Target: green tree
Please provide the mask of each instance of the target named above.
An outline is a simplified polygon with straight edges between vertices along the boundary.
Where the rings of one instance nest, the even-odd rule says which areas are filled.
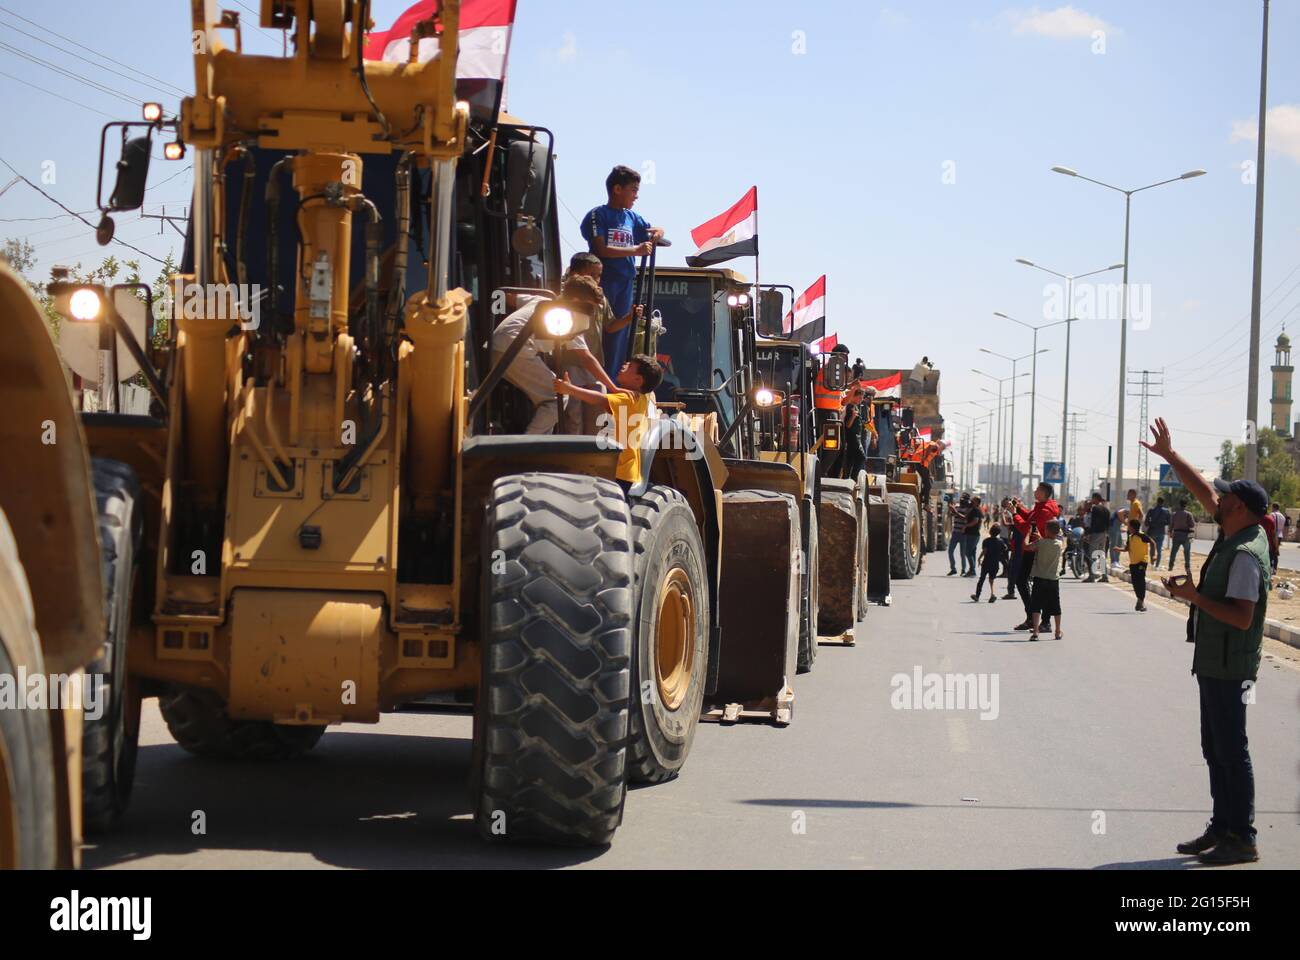
[[[63,318],[56,308],[46,283],[36,279],[37,258],[35,247],[23,238],[6,238],[0,254],[27,282],[42,309],[48,327],[57,345]],[[139,260],[121,260],[109,254],[98,264],[86,270],[80,262],[69,267],[69,280],[75,283],[93,283],[108,286],[118,283],[143,284]],[[169,336],[169,313],[161,307],[169,278],[178,270],[170,250],[150,285],[154,302],[153,346],[158,347],[164,346]],[[138,375],[130,382],[144,385],[143,376]]]
[[[1225,439],[1222,443],[1220,453],[1217,459],[1220,469],[1220,479],[1231,480],[1235,478],[1239,461],[1237,450],[1230,440]]]
[[[1275,500],[1285,508],[1300,505],[1300,477],[1297,473],[1294,457],[1287,449],[1285,439],[1273,429],[1267,427],[1259,430],[1257,454],[1257,480],[1268,494],[1271,500]],[[1245,445],[1235,446],[1232,453],[1234,461],[1234,477],[1238,475],[1237,469],[1245,460]]]

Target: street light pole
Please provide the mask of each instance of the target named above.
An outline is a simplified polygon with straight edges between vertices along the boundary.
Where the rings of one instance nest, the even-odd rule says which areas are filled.
[[[1006,486],[1009,479],[1006,472],[1004,462],[1004,453],[1002,447],[1004,436],[1002,414],[1003,401],[1002,392],[1002,384],[1012,382],[1012,415],[1014,415],[1014,395],[1017,376],[1014,372],[1013,362],[1013,376],[1006,378],[999,378],[980,370],[972,368],[972,372],[985,377],[998,383],[998,431],[999,461],[997,466],[996,475],[1001,478],[998,482],[1001,486]],[[995,356],[1003,356],[981,347],[981,352],[985,352]],[[993,391],[986,388],[980,388],[992,395]],[[1014,437],[1014,421],[1011,426]],[[1028,357],[1021,357],[1020,361]]]
[[[1016,422],[1015,413],[1015,401],[1016,397],[1015,384],[1017,364],[1026,359],[1035,358],[1035,373],[1036,371],[1036,357],[1039,352],[1047,352],[1046,350],[1038,351],[1035,344],[1035,351],[1030,354],[1015,358],[1010,357],[985,348],[980,348],[981,352],[1009,361],[1012,365],[1012,376],[1013,388],[1011,397],[1010,424],[1010,454],[1013,464],[1008,472],[1008,485],[1010,485],[1011,474],[1015,473],[1018,467],[1018,459],[1014,443]],[[1033,396],[1031,392],[1031,405],[1033,400]],[[1019,482],[1015,484],[1019,489]],[[1021,492],[1017,488],[1017,493]]]
[[[1028,324],[1001,313],[994,314],[1033,329],[1045,329],[1062,324],[1066,325],[1065,367],[1062,406],[1062,422],[1060,463],[1069,463],[1067,454],[1068,440],[1069,380],[1072,324],[1076,319],[1072,317],[1073,309],[1073,282],[1077,279],[1081,279],[1122,268],[1124,264],[1117,264],[1080,274],[1070,275],[1047,268],[1025,258],[1017,258],[1016,262],[1066,280],[1066,295],[1063,320],[1035,328]],[[1072,478],[1066,477],[1067,488]]]
[[[1254,240],[1251,316],[1251,333],[1248,380],[1247,420],[1249,432],[1245,439],[1245,479],[1257,481],[1258,430],[1257,426],[1260,347],[1262,260],[1264,205],[1266,113],[1267,105],[1267,79],[1269,0],[1263,0],[1263,24],[1256,178],[1255,227]]]
[[[1131,199],[1134,194],[1166,184],[1203,176],[1206,171],[1199,169],[1189,171],[1177,177],[1164,180],[1131,190],[1127,190],[1084,176],[1069,168],[1059,166],[1051,168],[1053,172],[1081,179],[1125,195],[1125,222],[1122,290],[1120,356],[1115,475],[1116,481],[1111,490],[1111,507],[1117,507],[1116,490],[1123,486],[1123,474],[1126,378],[1127,346],[1127,315],[1129,303],[1129,249],[1131,214]]]

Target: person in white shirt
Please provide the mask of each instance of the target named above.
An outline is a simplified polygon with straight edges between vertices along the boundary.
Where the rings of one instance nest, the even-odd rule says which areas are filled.
[[[523,347],[506,372],[505,379],[523,391],[534,404],[534,414],[526,429],[526,434],[547,434],[552,433],[559,419],[559,402],[555,387],[556,376],[541,354],[553,350],[553,341],[540,341],[534,336]],[[491,342],[492,361],[495,365],[532,320],[537,307],[548,300],[540,296],[527,296],[520,307],[501,322],[494,331]],[[599,286],[590,277],[570,274],[555,302],[578,314],[590,316],[599,306],[602,296]],[[566,365],[578,365],[609,391],[618,390],[594,356],[580,333],[563,342]]]

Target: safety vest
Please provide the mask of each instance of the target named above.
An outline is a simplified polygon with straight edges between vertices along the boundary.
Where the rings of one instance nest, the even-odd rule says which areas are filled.
[[[823,372],[819,371],[813,384],[814,404],[816,409],[832,410],[838,413],[842,408],[842,395],[840,391],[828,389],[824,383]]]
[[[1212,600],[1223,600],[1227,594],[1230,569],[1235,558],[1242,553],[1250,555],[1258,565],[1260,573],[1260,591],[1250,626],[1244,629],[1231,627],[1200,609],[1195,611],[1192,632],[1194,643],[1193,671],[1197,676],[1235,681],[1257,679],[1262,653],[1262,641],[1271,569],[1266,535],[1259,525],[1251,525],[1216,546],[1203,568],[1199,591]]]

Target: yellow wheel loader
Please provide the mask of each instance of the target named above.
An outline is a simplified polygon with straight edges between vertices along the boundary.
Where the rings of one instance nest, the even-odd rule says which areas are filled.
[[[88,827],[109,828],[128,802],[141,698],[157,696],[166,725],[182,747],[205,758],[277,760],[309,750],[332,723],[377,721],[381,713],[438,693],[475,703],[471,808],[484,838],[606,844],[621,820],[627,782],[667,780],[685,764],[702,709],[748,661],[743,630],[724,631],[724,611],[742,595],[786,598],[791,568],[722,550],[728,469],[700,423],[665,410],[649,420],[640,441],[642,481],[625,491],[613,481],[622,446],[601,436],[516,435],[520,398],[502,385],[505,370],[531,338],[569,338],[589,320],[557,298],[561,266],[550,131],[507,117],[480,96],[464,101],[456,80],[458,2],[412,28],[411,51],[436,43],[435,59],[365,62],[360,41],[370,4],[345,0],[262,0],[258,26],[290,34],[287,57],[243,54],[238,17],[202,0],[191,3],[196,88],[175,117],[146,104],[143,121],[106,126],[104,148],[122,147],[97,234],[107,243],[114,212],[139,208],[154,139],[166,139],[165,156],[193,158],[194,196],[184,258],[161,307],[146,289],[51,283],[84,409],[78,428],[62,377],[23,381],[60,429],[63,479],[42,492],[64,505],[35,511],[17,473],[4,476],[5,507],[71,553],[22,552],[40,627],[42,586],[74,556],[86,571],[76,596],[107,596],[103,618],[74,630],[69,609],[41,638],[59,644],[56,667],[84,664],[105,677],[110,706],[86,733],[84,810]],[[546,302],[501,357],[490,349],[494,327],[529,294]],[[127,376],[143,378],[152,396],[147,411],[124,411],[117,385]],[[786,689],[784,672],[767,668],[750,678],[775,705]],[[766,633],[797,631],[796,608]]]
[[[718,441],[728,472],[723,504],[738,522],[728,522],[729,539],[753,535],[752,562],[788,566],[794,571],[789,598],[762,598],[762,602],[799,610],[794,669],[800,674],[814,668],[818,642],[853,643],[854,626],[866,615],[868,588],[867,491],[865,475],[849,480],[823,478],[811,422],[811,375],[815,362],[805,343],[756,337],[751,285],[740,275],[726,268],[661,267],[654,272],[652,329],[658,329],[655,350],[667,373],[657,393],[662,404],[678,404],[690,414],[717,424]],[[723,608],[724,639],[733,635],[732,628],[747,619],[768,623],[777,610],[758,609],[753,592],[737,594],[737,609]],[[720,704],[724,715],[745,711],[743,698]],[[735,646],[724,644],[723,675]],[[742,690],[746,697],[755,696],[761,684],[750,684]],[[782,659],[774,652],[768,663],[779,664]]]
[[[40,310],[25,281],[0,261],[0,316],[7,334],[0,342],[0,436],[5,454],[0,459],[0,869],[68,867],[79,863],[83,749],[87,769],[84,785],[88,820],[98,817],[117,800],[134,756],[135,716],[104,720],[106,693],[120,683],[128,612],[122,607],[126,592],[112,578],[134,568],[135,526],[113,522],[128,516],[102,467],[89,458],[68,380]],[[115,741],[106,735],[111,725],[121,733]]]

